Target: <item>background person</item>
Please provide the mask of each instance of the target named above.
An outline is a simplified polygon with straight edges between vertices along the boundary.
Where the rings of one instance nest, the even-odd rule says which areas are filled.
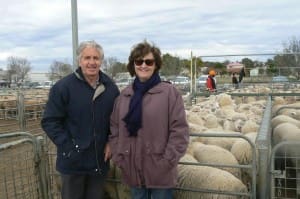
[[[239,83],[241,83],[246,74],[245,75],[245,70],[243,66],[241,70],[240,69],[239,78]]]
[[[109,168],[110,149],[107,143],[108,140],[110,117],[113,107],[114,99],[118,96],[119,92],[118,88],[107,75],[100,71],[100,66],[104,57],[104,53],[102,47],[94,41],[87,41],[81,43],[77,49],[79,66],[76,71],[60,80],[51,88],[42,121],[42,127],[48,136],[57,147],[57,154],[56,169],[61,173],[62,179],[62,199],[99,199],[103,198],[103,182]]]
[[[112,151],[112,159],[122,172],[122,178],[125,183],[131,187],[132,199],[171,199],[173,189],[176,185],[177,179],[177,167],[179,160],[185,153],[189,139],[187,122],[182,97],[176,88],[170,83],[161,81],[158,71],[160,70],[162,64],[161,53],[159,48],[145,41],[134,46],[129,57],[129,62],[126,67],[131,75],[135,77],[133,84],[122,90],[120,96],[117,98],[111,118],[111,127],[110,144]]]
[[[232,83],[234,88],[237,89],[238,87],[238,80],[236,76],[236,73],[233,73],[232,76]]]
[[[216,82],[214,78],[215,78],[216,72],[214,70],[210,70],[209,73],[208,77],[206,81],[207,90],[209,90],[211,92],[215,92],[216,90]]]
[[[241,89],[242,85],[242,81],[245,76],[246,76],[245,72],[245,68],[243,67],[242,67],[239,74],[239,86]]]

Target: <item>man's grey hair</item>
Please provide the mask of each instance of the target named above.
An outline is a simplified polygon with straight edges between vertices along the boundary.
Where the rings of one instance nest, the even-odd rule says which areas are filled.
[[[86,47],[90,47],[94,48],[98,51],[100,55],[100,59],[103,60],[104,58],[104,52],[102,46],[93,40],[89,41],[87,41],[81,42],[78,48],[77,49],[77,62],[79,63],[80,60],[82,56],[82,52]]]

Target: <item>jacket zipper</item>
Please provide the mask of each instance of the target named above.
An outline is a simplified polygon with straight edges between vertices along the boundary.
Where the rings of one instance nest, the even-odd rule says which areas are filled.
[[[93,123],[93,128],[94,144],[96,158],[97,168],[97,172],[99,172],[99,174],[102,174],[99,163],[98,155],[97,144],[95,124],[95,114],[94,110],[95,102],[93,99],[92,103],[92,107]]]

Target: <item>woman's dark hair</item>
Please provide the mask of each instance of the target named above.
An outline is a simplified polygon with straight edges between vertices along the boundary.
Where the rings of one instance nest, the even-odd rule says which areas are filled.
[[[135,74],[134,61],[137,59],[141,59],[149,53],[152,53],[154,57],[156,67],[154,72],[158,72],[160,69],[162,65],[162,62],[161,53],[160,49],[153,44],[152,45],[146,41],[144,41],[133,46],[130,55],[128,59],[127,69],[131,76],[135,76]]]

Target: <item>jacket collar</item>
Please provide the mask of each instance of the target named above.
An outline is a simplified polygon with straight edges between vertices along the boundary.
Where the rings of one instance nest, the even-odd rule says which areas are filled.
[[[101,71],[99,71],[99,83],[96,88],[95,91],[93,98],[93,101],[102,93],[105,91],[105,88],[109,82],[109,78]],[[81,68],[79,66],[74,73],[77,78],[82,81],[86,82],[86,81],[82,72]]]

